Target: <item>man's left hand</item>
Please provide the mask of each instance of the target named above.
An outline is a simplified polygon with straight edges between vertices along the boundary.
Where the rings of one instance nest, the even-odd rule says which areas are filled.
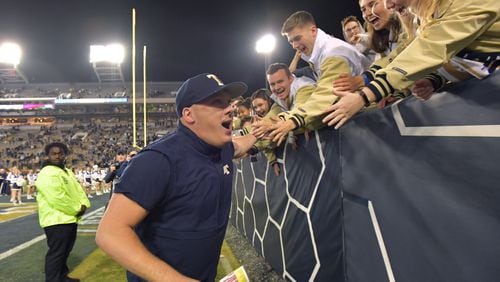
[[[270,133],[271,138],[272,136],[272,141],[276,143],[278,146],[287,138],[288,134],[290,131],[295,129],[295,123],[290,119],[285,121],[281,120],[277,121],[277,122],[273,127]]]
[[[256,138],[261,139],[265,137],[272,128],[275,121],[274,117],[269,120],[267,119],[263,119],[256,121],[252,124],[252,133]]]
[[[338,76],[338,77],[333,83],[334,93],[345,91],[354,91],[359,88],[363,86],[364,86],[364,81],[362,77],[360,76],[352,76],[349,74],[343,73]]]
[[[412,94],[416,97],[421,100],[427,100],[433,95],[434,91],[433,85],[432,84],[430,80],[425,78],[423,79],[417,80],[411,88],[412,92]]]
[[[275,176],[279,176],[280,174],[280,167],[279,162],[278,164],[277,162],[272,165],[273,167],[273,171],[274,169]]]
[[[329,114],[323,118],[322,122],[328,124],[329,127],[335,125],[335,129],[339,128],[354,115],[360,111],[364,106],[364,102],[362,97],[356,93],[349,92],[345,91],[335,91],[335,95],[341,98],[334,104],[330,106],[323,111],[323,114]]]

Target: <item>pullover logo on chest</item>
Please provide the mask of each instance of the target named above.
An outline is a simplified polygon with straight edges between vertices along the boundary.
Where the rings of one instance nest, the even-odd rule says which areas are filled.
[[[230,174],[229,165],[227,164],[226,163],[223,167],[223,171],[224,175],[228,175]]]

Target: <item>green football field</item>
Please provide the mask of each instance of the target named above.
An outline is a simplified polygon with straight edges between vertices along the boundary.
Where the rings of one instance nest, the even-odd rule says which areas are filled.
[[[0,249],[0,280],[4,282],[33,281],[44,281],[44,259],[47,248],[46,241],[43,234],[43,230],[39,227],[36,211],[36,203],[32,201],[15,206],[7,201],[6,197],[1,197],[0,202]],[[68,260],[68,266],[71,272],[69,276],[81,279],[81,281],[126,281],[125,270],[103,253],[95,244],[95,232],[103,212],[103,208],[108,196],[104,195],[91,199],[92,207],[83,218],[79,225],[76,243]],[[229,246],[224,242],[218,268],[217,281],[240,266],[238,261],[234,256]]]

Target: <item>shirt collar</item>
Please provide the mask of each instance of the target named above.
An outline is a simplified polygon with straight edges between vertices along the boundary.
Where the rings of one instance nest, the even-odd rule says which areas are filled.
[[[65,165],[63,164],[55,164],[51,162],[48,160],[44,161],[42,164],[42,168],[49,165],[58,167],[62,169],[63,170],[65,170]]]
[[[308,62],[316,62],[321,54],[323,47],[331,36],[327,34],[319,28],[317,28],[317,33],[313,49],[310,56],[306,56],[305,54],[302,55],[303,59]]]
[[[209,144],[208,144],[197,136],[193,131],[184,125],[180,122],[179,121],[178,130],[178,131],[186,136],[191,146],[192,146],[199,152],[205,155],[212,157],[218,157],[220,156],[221,148],[218,148]]]

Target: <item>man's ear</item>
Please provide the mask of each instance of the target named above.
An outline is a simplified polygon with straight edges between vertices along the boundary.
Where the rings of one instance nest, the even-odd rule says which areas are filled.
[[[317,26],[315,25],[311,25],[311,26],[310,28],[313,35],[314,36],[318,35],[317,34]]]
[[[193,124],[195,121],[195,119],[193,115],[193,110],[189,107],[185,107],[182,111],[182,119],[189,124]]]

